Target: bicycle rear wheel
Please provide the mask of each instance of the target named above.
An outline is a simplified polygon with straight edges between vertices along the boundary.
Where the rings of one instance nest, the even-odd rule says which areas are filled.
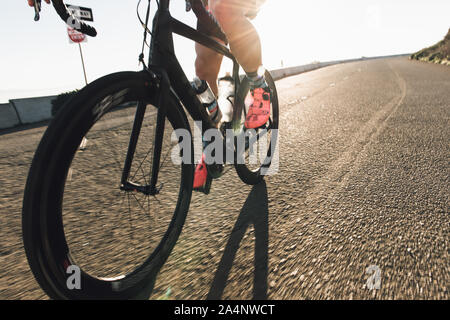
[[[233,121],[233,129],[235,133],[235,148],[236,152],[235,167],[239,176],[244,183],[251,185],[256,185],[263,181],[265,176],[276,173],[278,169],[278,140],[279,110],[277,90],[273,79],[270,72],[266,71],[265,76],[266,80],[271,92],[271,114],[268,122],[260,128],[253,130],[246,129],[244,125],[246,116],[249,108],[253,101],[251,95],[249,82],[246,76],[240,85],[234,108]]]
[[[28,178],[24,196],[23,211],[23,237],[25,249],[30,266],[39,284],[50,297],[56,299],[129,299],[146,298],[150,295],[157,274],[168,257],[180,234],[188,211],[192,192],[194,165],[183,163],[176,165],[171,158],[180,153],[174,152],[180,138],[179,130],[189,130],[187,118],[175,97],[166,97],[164,106],[167,110],[159,168],[158,191],[153,194],[130,190],[124,191],[121,181],[126,156],[138,104],[146,106],[141,129],[128,180],[136,186],[148,186],[151,180],[157,115],[160,107],[156,103],[159,90],[147,73],[126,72],[107,76],[89,85],[63,107],[47,130],[35,155]]]

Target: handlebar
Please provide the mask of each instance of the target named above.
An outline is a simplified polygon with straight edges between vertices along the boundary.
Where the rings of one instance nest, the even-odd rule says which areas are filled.
[[[53,6],[56,12],[67,25],[80,32],[89,36],[94,37],[98,34],[95,28],[83,22],[79,19],[73,16],[68,10],[66,6],[62,0],[52,0]],[[39,15],[41,4],[41,0],[35,0],[35,21],[39,21]]]
[[[64,0],[52,0],[53,5],[56,11],[63,21],[70,26],[76,30],[80,32],[89,36],[94,37],[98,34],[95,28],[81,21],[77,18],[70,14],[66,6],[63,1]]]
[[[39,21],[40,19],[41,4],[41,0],[36,0],[34,3],[35,14],[34,21]]]
[[[188,5],[187,9],[192,9],[199,20],[199,29],[209,35],[217,37],[226,43],[228,43],[227,38],[221,29],[219,25],[211,13],[206,10],[201,0],[187,0]],[[71,14],[62,0],[52,0],[53,6],[56,12],[65,23],[74,29],[93,38],[98,34],[95,28],[83,22]],[[35,0],[35,21],[38,21],[40,17],[41,4],[41,0]]]

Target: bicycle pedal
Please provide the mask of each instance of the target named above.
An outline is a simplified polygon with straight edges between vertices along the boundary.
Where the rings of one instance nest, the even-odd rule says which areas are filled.
[[[206,195],[208,195],[209,194],[211,189],[212,183],[213,178],[208,174],[207,179],[204,186],[199,188],[194,188],[193,191],[204,193]]]
[[[208,165],[208,164],[206,165],[208,173],[208,177],[210,177],[213,179],[217,179],[221,177],[223,175],[225,166],[222,164],[216,164]]]

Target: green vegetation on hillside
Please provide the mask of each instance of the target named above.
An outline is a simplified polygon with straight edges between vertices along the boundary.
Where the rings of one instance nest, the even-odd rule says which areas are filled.
[[[450,65],[450,28],[447,34],[444,39],[437,44],[413,54],[410,58],[413,59],[440,64]]]

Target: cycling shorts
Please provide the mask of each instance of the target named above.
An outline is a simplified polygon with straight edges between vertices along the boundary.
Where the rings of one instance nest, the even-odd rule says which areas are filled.
[[[235,4],[243,7],[246,12],[246,16],[250,19],[254,19],[257,15],[262,5],[266,0],[228,0],[231,4]],[[203,4],[207,7],[208,7],[208,0],[202,0]]]

